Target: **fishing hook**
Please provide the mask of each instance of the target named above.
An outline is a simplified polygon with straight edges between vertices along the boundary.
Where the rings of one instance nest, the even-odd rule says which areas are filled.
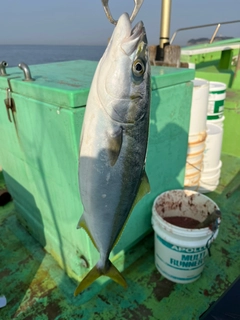
[[[113,19],[113,18],[108,5],[109,0],[102,0],[103,7],[107,17],[110,22],[115,25],[117,24],[117,20]],[[132,22],[135,18],[139,11],[142,4],[144,0],[134,0],[135,5],[132,13],[130,17],[130,21]]]

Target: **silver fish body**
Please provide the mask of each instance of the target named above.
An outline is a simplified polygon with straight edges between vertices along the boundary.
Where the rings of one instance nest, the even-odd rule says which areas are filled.
[[[80,145],[79,172],[79,188],[84,211],[79,223],[79,227],[83,227],[89,235],[100,254],[100,259],[97,264],[82,281],[76,290],[75,295],[82,291],[97,278],[101,275],[107,275],[117,282],[125,286],[126,282],[119,272],[110,262],[109,255],[121,233],[131,211],[137,201],[150,190],[144,168],[147,147],[150,109],[150,69],[145,29],[141,21],[132,30],[129,16],[125,13],[119,19],[107,48],[97,67],[93,80],[88,98],[82,131]]]

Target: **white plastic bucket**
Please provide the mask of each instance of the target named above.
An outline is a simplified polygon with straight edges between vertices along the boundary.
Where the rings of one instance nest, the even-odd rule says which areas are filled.
[[[194,78],[193,83],[193,91],[192,98],[191,113],[190,120],[189,135],[195,134],[206,131],[206,121],[208,104],[209,86],[209,82],[203,79]]]
[[[191,69],[195,69],[196,68],[196,64],[194,63],[188,62],[188,68]]]
[[[217,167],[209,169],[204,169],[204,165],[201,173],[201,178],[202,180],[207,179],[218,174],[220,175],[218,176],[220,176],[222,164],[222,161],[219,161],[219,163]]]
[[[207,124],[214,124],[222,128],[223,128],[224,124],[225,116],[222,117],[217,119],[215,119],[207,120]]]
[[[222,118],[223,116],[223,112],[218,112],[220,113],[211,114],[207,114],[207,120],[218,120]]]
[[[212,192],[217,189],[218,184],[216,185],[210,185],[202,184],[204,185],[200,185],[197,190],[198,192],[203,194],[207,193]]]
[[[205,263],[205,257],[208,255],[207,244],[217,237],[218,229],[215,233],[208,228],[196,229],[191,229],[179,227],[169,223],[162,218],[167,217],[179,216],[197,219],[201,222],[205,220],[209,212],[212,212],[219,207],[212,200],[197,192],[189,190],[172,190],[163,193],[155,199],[152,209],[152,225],[155,232],[155,263],[158,270],[162,275],[173,282],[182,283],[189,283],[198,279],[203,271]]]
[[[204,177],[201,176],[200,182],[201,181],[206,182],[206,184],[216,184],[220,177],[220,169],[219,171],[213,174],[212,176]]]
[[[224,108],[224,101],[226,97],[226,85],[225,83],[217,82],[212,82],[211,80],[209,87],[208,109],[208,114],[215,114],[223,112]]]
[[[217,188],[219,183],[219,179],[215,180],[217,181],[209,180],[200,181],[200,182],[198,191],[202,193],[208,193],[213,191]]]
[[[208,123],[207,126],[207,133],[208,133],[206,141],[206,146],[204,152],[203,162],[203,166],[204,170],[209,169],[216,168],[219,164],[221,153],[222,144],[223,130],[222,128],[216,125]]]

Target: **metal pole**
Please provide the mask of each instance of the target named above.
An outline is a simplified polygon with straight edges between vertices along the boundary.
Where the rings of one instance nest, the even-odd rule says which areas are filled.
[[[160,44],[160,49],[164,49],[164,46],[169,44],[170,23],[171,17],[171,4],[172,0],[162,0],[161,18],[160,31],[160,41],[159,46]]]
[[[219,27],[220,29],[221,24],[219,23],[216,28],[213,34],[209,43],[212,43],[215,38],[217,33],[218,33]]]

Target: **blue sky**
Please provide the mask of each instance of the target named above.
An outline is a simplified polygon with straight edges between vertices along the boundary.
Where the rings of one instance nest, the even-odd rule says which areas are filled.
[[[1,3],[0,36],[0,44],[90,44],[105,45],[112,32],[113,27],[107,19],[103,10],[101,0],[25,0],[21,1],[17,0],[6,0]],[[172,0],[172,8],[171,27],[170,36],[178,28],[209,23],[220,22],[240,19],[240,0]],[[160,28],[161,0],[145,0],[135,21],[143,20],[147,31],[149,44],[158,44]],[[131,12],[134,4],[133,0],[109,0],[109,5],[116,20],[122,12]],[[180,45],[186,43],[188,39],[199,37],[211,37],[213,30],[210,28],[193,33],[188,32],[177,37],[175,43]],[[221,28],[218,34],[228,36],[236,36],[240,37],[240,23]]]

